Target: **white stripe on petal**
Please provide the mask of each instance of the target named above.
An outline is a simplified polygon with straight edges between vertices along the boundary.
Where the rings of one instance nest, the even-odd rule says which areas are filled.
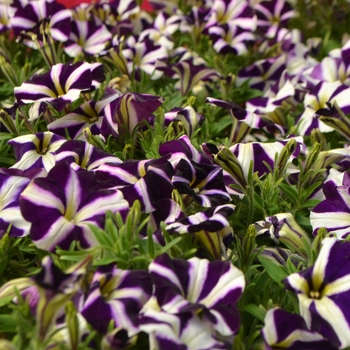
[[[189,261],[190,265],[189,272],[189,281],[187,295],[187,300],[193,303],[197,302],[200,294],[206,281],[208,269],[209,261],[205,259],[191,258]]]
[[[243,290],[245,286],[245,278],[243,272],[233,265],[231,264],[229,270],[220,277],[216,285],[206,297],[202,300],[200,302],[210,308],[211,306],[216,304],[220,300],[222,299],[232,290],[239,288]]]
[[[328,322],[334,331],[337,335],[339,339],[341,344],[341,348],[344,348],[350,346],[350,329],[348,321],[346,320],[342,311],[337,304],[327,297],[323,297],[323,298],[319,300],[315,300],[315,305],[317,311],[324,320]]]

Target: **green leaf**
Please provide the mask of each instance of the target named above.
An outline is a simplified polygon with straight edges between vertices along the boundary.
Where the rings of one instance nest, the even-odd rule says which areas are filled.
[[[278,265],[272,261],[270,259],[263,256],[258,256],[259,261],[266,270],[270,277],[275,281],[282,286],[284,285],[280,282],[288,276],[288,272],[287,271],[283,266],[279,265]]]
[[[254,304],[248,304],[243,307],[243,310],[249,313],[261,321],[264,321],[266,312],[261,308]]]

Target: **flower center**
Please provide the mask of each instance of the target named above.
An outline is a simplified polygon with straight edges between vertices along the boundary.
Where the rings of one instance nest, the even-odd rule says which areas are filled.
[[[322,296],[319,291],[315,291],[311,290],[309,294],[310,298],[315,299],[321,299]]]

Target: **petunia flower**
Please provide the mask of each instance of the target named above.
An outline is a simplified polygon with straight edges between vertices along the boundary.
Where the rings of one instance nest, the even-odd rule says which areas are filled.
[[[325,198],[323,201],[314,207],[310,214],[310,221],[315,235],[320,227],[325,227],[330,232],[340,238],[344,238],[350,234],[350,208],[349,204],[350,198],[350,175],[345,171],[342,178],[338,180],[336,178],[326,182],[323,186],[323,191]]]
[[[104,188],[116,188],[121,190],[126,200],[132,205],[135,200],[139,200],[142,208],[146,213],[152,212],[156,209],[153,204],[165,198],[171,198],[171,194],[173,190],[173,186],[171,182],[171,178],[174,173],[172,166],[165,158],[150,160],[140,160],[142,161],[132,160],[126,161],[121,164],[113,164],[107,163],[100,166],[96,171],[97,179],[103,184]]]
[[[249,80],[249,86],[254,89],[265,91],[274,83],[279,79],[282,73],[286,68],[286,60],[284,56],[280,55],[281,56],[270,58],[264,59],[257,61],[251,65],[247,67],[240,70],[237,77],[236,81],[236,85],[240,86],[248,80]]]
[[[248,51],[248,46],[251,41],[252,44],[255,39],[255,35],[250,31],[244,30],[237,26],[232,23],[228,23],[220,26],[214,26],[209,28],[209,33],[210,37],[213,42],[213,47],[216,52],[223,54],[232,53],[238,55],[245,55]]]
[[[174,78],[180,80],[174,86],[180,90],[182,95],[185,96],[192,90],[194,89],[196,85],[202,82],[213,81],[218,78],[218,74],[216,70],[208,67],[204,64],[196,64],[194,59],[183,59],[171,68],[175,73]]]
[[[36,101],[48,103],[58,110],[62,110],[67,104],[72,102],[79,98],[81,92],[88,91],[93,88],[93,83],[92,70],[94,66],[86,62],[78,62],[74,64],[64,64],[60,63],[53,66],[50,71],[41,75],[37,75],[27,82],[25,82],[19,87],[15,87],[14,91],[16,98],[19,103],[31,103]]]
[[[29,183],[30,179],[26,177],[0,173],[0,235],[3,236],[1,232],[5,232],[9,231],[10,236],[24,236],[29,234],[30,224],[29,222],[25,220],[21,214],[19,202],[19,196]]]
[[[349,262],[350,242],[327,237],[323,240],[321,249],[314,265],[307,269],[300,272],[294,273],[285,279],[286,288],[292,291],[297,295],[299,302],[300,314],[304,319],[309,330],[320,333],[324,338],[328,339],[335,348],[343,349],[350,346],[350,318],[346,306],[348,302],[350,289]]]
[[[224,336],[229,336],[234,334],[238,329],[240,321],[237,309],[235,305],[244,290],[245,284],[244,274],[230,262],[226,262],[218,261],[210,262],[206,259],[192,258],[188,260],[176,259],[172,259],[166,254],[162,254],[155,259],[149,266],[149,270],[152,281],[154,285],[154,294],[161,310],[171,314],[178,314],[190,312],[202,312],[202,318],[210,321],[217,332]]]
[[[147,94],[129,93],[124,93],[106,105],[104,112],[105,117],[101,127],[101,131],[103,134],[109,131],[116,136],[123,134],[129,132],[131,135],[137,125],[144,120],[148,121],[152,114],[163,102],[163,98],[159,96],[155,96]]]
[[[152,285],[147,271],[139,270],[128,271],[119,269],[112,264],[99,267],[95,273],[83,303],[81,313],[87,321],[97,330],[106,335],[109,323],[113,319],[115,328],[125,329],[129,335],[137,333],[139,324],[138,315],[143,306],[151,296],[152,290]]]
[[[267,236],[278,242],[281,242],[294,252],[298,252],[302,255],[307,252],[311,249],[311,243],[309,238],[305,231],[301,228],[295,220],[291,213],[279,213],[269,217],[266,217],[264,221],[259,221],[255,223],[257,230],[257,235]]]
[[[153,28],[149,28],[144,30],[140,34],[139,40],[141,41],[148,37],[151,40],[157,45],[164,47],[167,50],[172,50],[174,46],[174,42],[171,39],[171,35],[179,29],[180,25],[182,19],[181,16],[177,15],[170,16],[163,12],[159,12],[153,23]]]
[[[184,194],[184,201],[188,203],[189,196],[204,207],[213,207],[211,206],[222,204],[231,200],[231,196],[227,193],[223,179],[222,169],[215,165],[198,164],[193,161],[188,161],[185,159],[181,159],[175,168],[175,173],[172,179],[173,187],[178,190],[180,194]]]
[[[289,20],[295,16],[295,12],[292,6],[287,1],[283,0],[276,0],[274,1],[264,1],[260,2],[254,6],[255,13],[257,17],[257,26],[259,30],[267,31],[269,36],[275,35],[279,27],[287,27]]]
[[[268,167],[267,168],[264,162],[266,162],[272,170],[275,166],[275,158],[276,154],[279,155],[287,143],[288,139],[286,140],[273,142],[271,143],[258,142],[244,143],[239,143],[232,146],[230,150],[236,157],[238,161],[241,166],[243,172],[246,179],[248,175],[250,164],[253,160],[253,173],[258,171],[258,175],[261,176],[266,173],[270,171]],[[303,140],[300,136],[295,138],[296,143],[296,147],[295,149],[287,161],[288,164],[290,164],[292,160],[297,157],[302,149],[303,144]]]
[[[261,332],[264,339],[266,350],[280,349],[301,350],[299,349],[316,350],[328,350],[337,349],[337,347],[332,346],[330,342],[322,337],[318,332],[310,331],[306,325],[305,320],[300,315],[288,313],[288,312],[278,308],[274,308],[267,311],[264,322],[266,322]]]
[[[112,35],[105,25],[102,23],[97,24],[93,21],[80,20],[76,19],[71,24],[71,31],[68,40],[66,41],[64,50],[68,56],[73,57],[77,57],[79,54],[84,53],[90,55],[94,55],[98,54],[105,49],[108,42],[112,39]]]
[[[204,120],[204,116],[196,112],[191,106],[188,106],[184,108],[174,108],[168,112],[164,113],[164,125],[167,126],[172,122],[178,127],[183,128],[187,136],[192,137],[195,131],[196,127],[198,127],[202,124]]]
[[[152,80],[156,80],[160,78],[164,73],[156,68],[156,61],[162,59],[166,59],[168,56],[167,50],[164,46],[156,45],[150,39],[146,38],[140,42],[140,39],[137,40],[134,36],[130,36],[126,41],[126,46],[122,53],[127,61],[128,74],[131,76],[135,73],[135,78],[140,79],[140,70],[149,75]]]
[[[232,23],[239,26],[244,29],[251,30],[256,30],[256,17],[253,12],[251,7],[249,6],[249,2],[244,0],[239,0],[235,1],[229,0],[215,0],[211,9],[211,13],[209,18],[207,22],[206,28],[210,28],[211,26],[219,24]]]
[[[220,260],[222,255],[226,256],[226,247],[233,241],[233,230],[230,226],[227,217],[233,213],[235,206],[230,204],[226,204],[212,208],[211,208],[203,212],[199,212],[186,218],[180,219],[169,225],[165,228],[171,233],[176,232],[180,234],[190,234],[195,235],[204,246],[207,251],[212,258]]]
[[[44,168],[47,172],[56,164],[55,153],[66,141],[63,137],[56,135],[51,132],[40,132],[34,135],[34,134],[19,136],[7,142],[12,146],[14,150],[17,162],[10,168],[17,168],[15,169],[25,170],[35,168]]]
[[[142,314],[140,324],[140,329],[149,335],[150,347],[154,350],[158,350],[169,349],[173,350],[177,349],[186,350],[198,350],[227,349],[227,345],[221,342],[216,339],[215,331],[210,322],[206,320],[202,320],[194,313],[185,313],[178,315],[171,314],[164,312],[150,309]]]
[[[64,162],[70,165],[73,169],[77,170],[82,168],[91,171],[98,169],[102,164],[109,163],[114,164],[118,164],[122,163],[121,159],[106,152],[92,145],[87,142],[80,140],[68,140],[56,151],[55,155],[56,163]]]
[[[72,12],[57,2],[52,0],[38,0],[34,1],[31,1],[23,7],[18,8],[15,14],[11,19],[10,23],[15,35],[17,36],[23,33],[34,31],[35,35],[40,33],[36,32],[41,22],[47,21],[50,33],[53,39],[62,42],[66,41],[68,38],[70,30],[70,23],[72,15]],[[29,39],[29,45],[32,46]]]
[[[83,169],[75,171],[68,164],[62,163],[52,168],[47,177],[34,179],[21,194],[20,201],[21,212],[24,218],[32,223],[30,235],[34,243],[38,248],[50,251],[54,251],[57,245],[66,250],[74,240],[78,241],[82,247],[88,247],[97,243],[90,227],[92,225],[103,227],[107,209],[125,215],[129,207],[121,192],[117,190],[101,190],[93,174]]]
[[[348,95],[350,91],[350,87],[342,84],[339,82],[319,82],[310,92],[305,95],[304,102],[305,110],[301,115],[298,124],[298,130],[301,135],[309,135],[312,129],[317,128],[322,132],[329,132],[333,131],[333,128],[325,124],[317,118],[317,111],[328,107],[326,103],[332,103],[336,102],[340,109],[346,114],[350,112],[350,106],[348,98]]]
[[[98,101],[90,100],[84,103],[71,112],[62,117],[55,120],[47,125],[48,129],[53,132],[64,137],[68,134],[72,139],[84,139],[84,135],[83,131],[86,127],[90,129],[91,134],[98,135],[102,133],[101,129],[103,129],[104,135],[105,137],[118,132],[117,126],[111,125],[110,128],[102,126],[108,123],[104,121],[105,117],[105,107],[120,96],[122,94],[110,88],[106,88],[103,97]],[[109,129],[113,130],[109,131]]]

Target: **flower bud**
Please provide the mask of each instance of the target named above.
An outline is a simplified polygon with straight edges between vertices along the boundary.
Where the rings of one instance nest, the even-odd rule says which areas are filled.
[[[223,146],[215,156],[214,154],[214,162],[224,169],[225,170],[236,179],[236,180],[241,186],[245,188],[247,184],[242,168],[235,155],[225,146]]]

